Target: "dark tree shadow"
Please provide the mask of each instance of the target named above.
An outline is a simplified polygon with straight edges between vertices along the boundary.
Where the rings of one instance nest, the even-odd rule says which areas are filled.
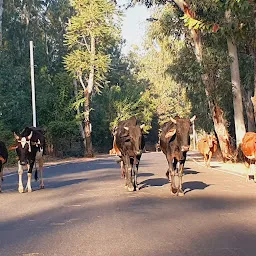
[[[182,187],[183,187],[184,192],[185,194],[194,190],[203,190],[208,187],[210,186],[210,185],[200,181],[192,181],[188,182],[184,182]]]

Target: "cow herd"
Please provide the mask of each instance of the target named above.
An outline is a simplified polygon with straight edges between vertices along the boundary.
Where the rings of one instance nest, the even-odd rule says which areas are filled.
[[[195,116],[190,119],[177,117],[171,118],[169,122],[165,123],[162,128],[162,132],[160,136],[160,147],[166,157],[168,164],[168,169],[166,173],[167,178],[170,180],[171,186],[171,194],[180,196],[184,195],[182,188],[182,178],[186,159],[186,155],[190,145],[190,126],[197,116]],[[120,158],[121,168],[123,174],[124,172],[125,182],[125,186],[128,191],[134,191],[138,189],[137,184],[138,167],[145,143],[143,133],[143,125],[138,125],[135,117],[131,117],[130,119],[120,122],[116,129],[115,127],[113,148],[111,152],[115,151]]]
[[[160,149],[164,154],[167,160],[168,168],[166,175],[170,183],[170,190],[172,195],[183,196],[182,183],[182,179],[187,152],[189,151],[190,143],[190,127],[196,118],[196,115],[189,119],[176,116],[162,126],[158,144]],[[138,190],[137,178],[139,165],[143,150],[145,146],[145,141],[143,129],[144,125],[139,125],[135,116],[120,122],[113,132],[113,147],[109,153],[114,154],[120,157],[119,161],[121,169],[121,175],[125,180],[125,186],[128,191],[134,191]],[[15,149],[17,154],[18,164],[18,175],[19,177],[18,190],[21,194],[25,191],[32,192],[31,182],[33,169],[35,165],[35,180],[38,180],[37,162],[40,173],[40,188],[44,188],[43,173],[43,157],[45,146],[45,137],[42,129],[34,127],[27,127],[18,135],[14,133],[16,145],[9,148],[9,150]],[[198,150],[203,156],[204,161],[207,167],[210,167],[211,156],[217,151],[217,140],[215,136],[209,134],[202,138],[198,143]],[[255,168],[256,154],[256,133],[246,133],[241,145],[241,149],[249,164],[253,164],[253,168]],[[0,193],[3,179],[3,165],[8,161],[8,151],[4,143],[0,141]],[[23,185],[22,178],[24,168],[27,168],[27,183],[25,189]],[[249,173],[246,178],[249,179]]]

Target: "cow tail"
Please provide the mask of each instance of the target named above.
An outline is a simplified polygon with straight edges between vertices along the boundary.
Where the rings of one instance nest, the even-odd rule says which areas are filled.
[[[38,171],[36,167],[34,177],[35,181],[39,180],[38,179]]]

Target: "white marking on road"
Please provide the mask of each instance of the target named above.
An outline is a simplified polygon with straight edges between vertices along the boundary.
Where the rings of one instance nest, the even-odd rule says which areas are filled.
[[[66,205],[63,207],[81,207],[81,205],[79,204],[75,204],[71,205]]]
[[[50,225],[56,226],[65,225],[65,223],[64,222],[60,223],[62,222],[58,223],[51,223]]]

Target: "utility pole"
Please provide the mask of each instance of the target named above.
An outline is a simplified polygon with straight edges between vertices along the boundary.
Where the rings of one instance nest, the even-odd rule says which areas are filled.
[[[36,127],[36,111],[35,94],[35,89],[34,72],[34,65],[33,48],[33,41],[30,41],[30,59],[31,75],[31,81],[32,97],[32,105],[33,121],[33,126]]]
[[[196,137],[195,124],[193,120],[192,124],[193,134],[193,149],[196,150]]]

